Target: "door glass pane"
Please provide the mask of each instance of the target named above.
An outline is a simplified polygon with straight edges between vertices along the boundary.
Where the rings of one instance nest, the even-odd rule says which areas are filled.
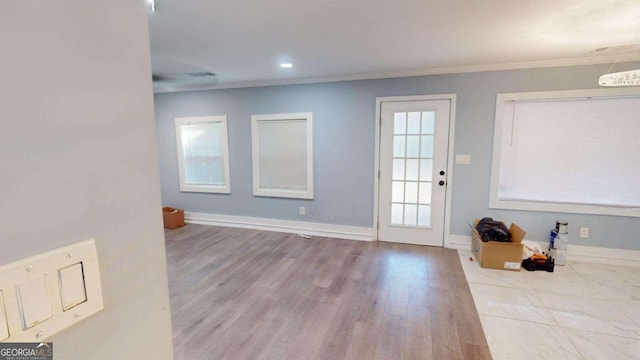
[[[420,136],[407,136],[407,151],[406,156],[409,157],[418,157],[419,153],[420,140]]]
[[[404,221],[404,225],[415,226],[417,225],[417,205],[405,205]]]
[[[406,134],[406,113],[402,112],[398,113],[394,113],[394,134]]]
[[[394,136],[393,151],[393,157],[404,157],[405,155],[405,143],[406,137],[404,136]]]
[[[417,159],[407,159],[406,162],[406,179],[404,180],[410,180],[414,181],[418,180],[419,160]]]
[[[418,199],[418,183],[414,182],[407,182],[405,186],[405,197],[404,202],[407,203],[411,203],[416,204]]]
[[[407,133],[410,134],[419,134],[421,133],[420,122],[420,113],[418,112],[410,112],[408,115],[407,129]]]
[[[392,202],[397,202],[401,203],[404,202],[404,182],[400,181],[393,181],[392,186]]]
[[[431,225],[431,207],[428,205],[419,205],[418,218],[418,226],[425,227],[430,227]]]
[[[421,136],[420,153],[420,157],[426,158],[425,157],[431,158],[433,157],[434,145],[434,139],[433,135],[428,135],[424,136]]]
[[[421,159],[420,162],[420,175],[419,180],[422,181],[430,181],[432,180],[432,176],[433,160],[431,159]],[[394,169],[395,167],[395,162],[394,164]],[[394,172],[395,174],[395,169]]]
[[[403,223],[404,215],[403,208],[403,204],[392,204],[391,209],[391,224],[398,225],[402,225]]]
[[[405,176],[404,171],[405,163],[404,165],[405,160],[403,159],[394,159],[393,162],[393,174],[392,179],[395,180],[404,180]]]
[[[422,112],[422,126],[421,133],[424,134],[433,134],[434,132],[435,118],[435,112],[431,111],[427,111],[429,112]]]
[[[431,197],[432,183],[430,182],[420,182],[419,187],[419,201],[417,201],[421,204],[430,204],[431,202]]]
[[[391,225],[398,225],[426,227],[431,227],[431,214],[432,188],[434,144],[434,126],[435,114],[432,110],[423,112],[400,112],[394,113],[393,166],[391,197]]]

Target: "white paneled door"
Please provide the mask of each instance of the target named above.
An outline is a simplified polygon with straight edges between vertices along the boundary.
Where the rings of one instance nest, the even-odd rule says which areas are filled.
[[[378,224],[378,240],[383,241],[436,246],[443,246],[447,176],[447,167],[450,112],[450,100],[425,100],[414,101],[382,102],[380,112],[381,116],[380,139],[380,165]]]

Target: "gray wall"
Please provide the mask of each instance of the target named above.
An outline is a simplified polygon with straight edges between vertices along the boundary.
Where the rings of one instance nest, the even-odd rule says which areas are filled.
[[[183,208],[189,211],[297,220],[370,227],[373,221],[374,137],[375,97],[386,96],[456,93],[457,97],[455,140],[455,153],[472,155],[472,165],[454,167],[451,230],[452,234],[469,235],[466,222],[477,217],[489,216],[521,225],[528,233],[527,239],[546,241],[550,230],[558,219],[569,221],[572,242],[584,245],[628,249],[640,249],[640,242],[636,234],[640,218],[516,211],[488,210],[495,101],[496,93],[596,88],[599,75],[607,72],[610,64],[600,65],[487,72],[357,81],[160,94],[155,95],[156,117],[158,133],[162,195],[164,204]],[[310,201],[252,197],[250,115],[262,113],[301,112],[310,111],[314,113],[315,199]],[[232,195],[180,193],[178,182],[174,118],[183,116],[228,114]],[[577,229],[583,226],[590,227],[590,239],[577,239]],[[637,68],[640,64],[617,64],[616,71]],[[303,217],[297,215],[299,205],[307,207],[307,215]]]
[[[54,343],[55,359],[171,359],[172,352],[168,292],[158,173],[147,20],[142,1],[114,0],[106,4],[85,0],[35,1],[3,1],[0,17],[0,65],[2,69],[0,119],[2,126],[0,136],[0,265],[90,238],[96,238],[105,310],[49,338]]]

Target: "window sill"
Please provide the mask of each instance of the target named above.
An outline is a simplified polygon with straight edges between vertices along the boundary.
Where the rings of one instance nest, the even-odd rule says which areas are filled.
[[[509,201],[493,199],[489,203],[489,208],[494,209],[517,210],[545,212],[571,213],[613,216],[640,217],[640,208],[618,207],[613,206],[597,205],[570,204],[564,203],[533,202],[519,201]]]

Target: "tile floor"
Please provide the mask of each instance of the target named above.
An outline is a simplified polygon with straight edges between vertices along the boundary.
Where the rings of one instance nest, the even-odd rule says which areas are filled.
[[[490,348],[494,359],[585,359],[640,359],[640,267],[619,266],[581,262],[570,262],[564,266],[557,266],[552,274],[542,271],[529,272],[525,270],[515,272],[480,268],[476,260],[470,262],[471,252],[460,250],[459,255]]]

